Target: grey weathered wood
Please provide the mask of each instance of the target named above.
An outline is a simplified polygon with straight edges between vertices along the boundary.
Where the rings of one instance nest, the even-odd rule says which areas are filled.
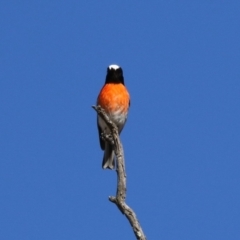
[[[125,201],[126,197],[126,181],[125,162],[124,158],[123,149],[118,132],[118,130],[116,126],[110,119],[103,109],[99,106],[92,106],[96,111],[101,118],[105,121],[109,128],[110,128],[112,136],[112,140],[114,150],[116,157],[116,162],[117,168],[116,166],[117,178],[117,189],[116,196],[110,196],[109,199],[112,203],[115,203],[119,210],[126,216],[128,220],[131,225],[137,240],[146,240],[146,238],[135,213],[133,209],[132,209],[127,205]],[[103,136],[104,138],[104,134],[103,132]],[[106,138],[108,138],[107,135]]]

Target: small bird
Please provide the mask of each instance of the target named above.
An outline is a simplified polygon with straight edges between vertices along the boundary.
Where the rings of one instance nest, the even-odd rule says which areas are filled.
[[[98,96],[97,101],[97,105],[100,105],[105,111],[108,115],[111,120],[115,123],[118,129],[119,134],[120,134],[125,124],[127,119],[128,111],[130,104],[130,96],[127,89],[124,84],[124,80],[122,68],[117,65],[110,65],[107,69],[107,73],[105,83]],[[97,120],[99,136],[100,145],[102,150],[104,150],[104,154],[102,164],[102,169],[114,169],[115,167],[114,155],[114,151],[110,143],[102,139],[101,135],[103,132],[110,135],[110,131],[108,127],[101,117],[97,116]]]

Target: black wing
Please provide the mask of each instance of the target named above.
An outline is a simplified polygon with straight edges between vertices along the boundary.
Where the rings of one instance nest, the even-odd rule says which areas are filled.
[[[98,127],[99,139],[100,145],[102,150],[105,150],[105,142],[101,137],[102,131],[98,123],[98,120],[97,123]]]

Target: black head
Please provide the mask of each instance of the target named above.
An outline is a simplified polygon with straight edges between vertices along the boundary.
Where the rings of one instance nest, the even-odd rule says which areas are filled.
[[[117,65],[110,65],[107,69],[107,74],[106,78],[105,83],[122,83],[124,86],[124,80],[122,68]]]

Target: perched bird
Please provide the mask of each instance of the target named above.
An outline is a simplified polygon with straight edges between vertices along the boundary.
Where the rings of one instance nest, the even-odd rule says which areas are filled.
[[[115,123],[118,128],[119,135],[120,134],[125,124],[127,119],[128,111],[130,104],[130,96],[124,84],[124,80],[122,68],[117,65],[110,65],[107,69],[107,73],[105,83],[98,96],[97,101],[97,105],[100,105],[105,111],[108,115],[111,120]],[[98,116],[97,119],[98,128],[100,145],[102,150],[104,150],[104,154],[102,164],[103,169],[114,169],[115,165],[114,156],[114,151],[111,144],[101,138],[101,134],[103,133],[109,134],[110,130],[109,129],[101,117]]]

